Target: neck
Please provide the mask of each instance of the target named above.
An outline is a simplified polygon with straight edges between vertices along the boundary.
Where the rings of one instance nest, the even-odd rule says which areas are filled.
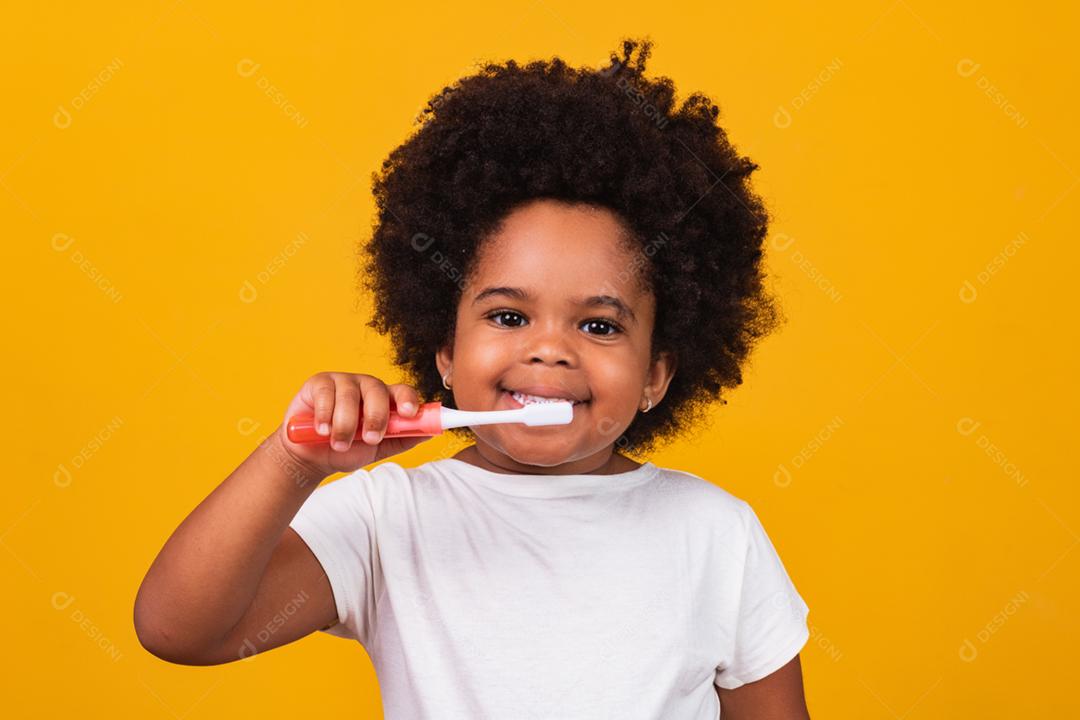
[[[609,446],[605,452],[595,454],[588,457],[551,466],[530,465],[518,462],[506,455],[487,447],[482,447],[478,444],[470,446],[453,456],[456,459],[490,471],[508,474],[518,474],[539,475],[594,474],[602,475],[628,472],[642,465],[613,451],[613,446]]]

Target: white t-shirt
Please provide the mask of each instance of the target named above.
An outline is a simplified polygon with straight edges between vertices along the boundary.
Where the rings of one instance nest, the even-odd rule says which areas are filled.
[[[770,674],[793,658],[809,639],[805,605],[750,504],[694,474],[646,464],[616,475],[514,475],[490,471],[451,457],[408,468],[389,462],[355,472],[315,489],[290,524],[318,558],[332,586],[339,622],[325,632],[360,641],[375,664],[386,720],[588,719],[717,720],[720,706],[714,685],[732,689]]]

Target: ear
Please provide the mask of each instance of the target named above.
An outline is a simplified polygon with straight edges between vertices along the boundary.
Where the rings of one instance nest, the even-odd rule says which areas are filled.
[[[671,352],[662,352],[650,366],[644,390],[644,394],[652,399],[654,407],[660,404],[677,369],[678,359],[676,354]]]
[[[437,350],[435,359],[437,368],[440,376],[444,376],[449,372],[452,367],[452,345],[444,345]]]

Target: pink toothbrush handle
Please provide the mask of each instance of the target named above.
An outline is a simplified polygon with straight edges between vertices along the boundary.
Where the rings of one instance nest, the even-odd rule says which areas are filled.
[[[401,417],[394,409],[390,410],[387,429],[383,437],[419,437],[439,435],[443,432],[441,421],[441,402],[429,402],[421,405],[414,417]],[[290,418],[287,423],[287,436],[290,441],[297,443],[329,443],[330,437],[317,434],[315,429],[313,413],[303,413]],[[354,441],[361,441],[362,425],[357,428]]]

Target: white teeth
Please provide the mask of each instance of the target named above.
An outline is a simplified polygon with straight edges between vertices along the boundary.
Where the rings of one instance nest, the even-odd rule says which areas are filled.
[[[536,403],[541,403],[562,402],[566,401],[578,404],[574,401],[565,398],[549,398],[540,396],[528,395],[517,392],[511,392],[512,395],[516,401],[524,405]]]

